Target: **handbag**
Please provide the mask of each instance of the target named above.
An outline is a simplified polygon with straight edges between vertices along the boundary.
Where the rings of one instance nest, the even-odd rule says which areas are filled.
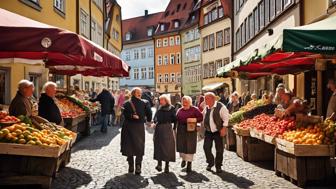
[[[190,132],[194,132],[196,130],[197,124],[197,119],[195,118],[188,118],[187,121],[187,131]]]

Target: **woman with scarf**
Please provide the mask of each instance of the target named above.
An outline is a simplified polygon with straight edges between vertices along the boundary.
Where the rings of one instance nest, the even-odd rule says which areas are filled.
[[[164,172],[167,173],[169,172],[169,162],[175,162],[176,157],[174,131],[173,133],[173,128],[172,124],[176,124],[176,113],[175,109],[171,104],[169,96],[165,95],[161,95],[159,98],[160,105],[154,117],[154,122],[156,126],[154,136],[154,159],[158,161],[156,168],[157,171],[162,172],[162,161],[166,162],[165,163],[165,167]]]

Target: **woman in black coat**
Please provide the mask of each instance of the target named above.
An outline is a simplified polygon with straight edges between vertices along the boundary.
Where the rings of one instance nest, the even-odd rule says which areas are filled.
[[[158,161],[158,166],[157,164],[156,168],[160,173],[162,170],[162,161],[166,161],[165,172],[168,173],[169,171],[169,162],[175,162],[176,159],[175,142],[174,134],[172,124],[176,124],[176,113],[175,109],[171,104],[168,95],[163,95],[159,97],[160,105],[154,117],[154,122],[156,125],[154,136],[154,159]]]
[[[42,93],[38,104],[38,115],[46,119],[50,122],[57,123],[55,124],[60,124],[62,121],[62,119],[60,111],[58,107],[54,101],[54,99],[56,92],[56,87],[57,87],[56,83],[51,82],[47,82],[44,86],[43,88],[45,92],[46,93]]]

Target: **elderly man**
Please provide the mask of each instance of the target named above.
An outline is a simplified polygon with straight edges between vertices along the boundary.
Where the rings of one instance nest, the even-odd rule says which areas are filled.
[[[327,84],[328,90],[329,88],[332,92],[332,95],[329,100],[327,111],[326,117],[330,117],[333,113],[336,113],[336,79],[329,79],[328,82],[328,86]]]
[[[121,133],[121,151],[122,155],[127,156],[127,160],[129,165],[129,173],[134,173],[134,156],[136,157],[135,162],[136,166],[135,167],[135,174],[141,174],[141,167],[142,159],[144,154],[145,140],[145,131],[144,124],[147,120],[147,122],[151,122],[152,118],[152,113],[150,103],[146,100],[141,99],[142,93],[141,88],[134,88],[131,93],[132,96],[130,100],[126,102],[123,106],[124,111],[123,112],[124,118],[125,118]]]
[[[203,120],[203,124],[205,128],[205,132],[204,145],[203,147],[205,152],[207,163],[208,163],[207,170],[210,171],[215,164],[217,173],[222,173],[222,168],[221,170],[222,165],[224,149],[223,142],[223,138],[226,134],[228,124],[229,116],[229,112],[225,105],[220,102],[216,101],[216,97],[214,93],[210,92],[205,94],[205,98],[206,108],[203,112],[204,119]],[[212,148],[213,142],[215,143],[216,153],[216,157],[214,158],[212,152]]]
[[[62,119],[60,111],[54,100],[56,93],[57,84],[53,82],[47,82],[43,87],[43,92],[39,100],[38,107],[38,115],[46,119],[50,122],[55,122],[53,123],[60,124],[62,121]]]
[[[34,84],[31,82],[27,80],[21,80],[18,84],[18,89],[17,93],[15,97],[12,101],[9,107],[9,114],[12,116],[18,116],[22,115],[30,117],[32,114],[32,109],[33,105],[31,101],[31,97],[33,96],[34,88]]]

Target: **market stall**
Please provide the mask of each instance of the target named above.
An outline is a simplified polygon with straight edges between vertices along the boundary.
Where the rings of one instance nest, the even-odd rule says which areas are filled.
[[[0,185],[33,184],[38,184],[45,188],[50,188],[50,186],[52,179],[61,168],[66,166],[70,161],[71,153],[71,149],[77,136],[77,134],[63,127],[47,122],[41,122],[39,123],[21,115],[20,119],[12,116],[8,116],[7,112],[0,112]]]

